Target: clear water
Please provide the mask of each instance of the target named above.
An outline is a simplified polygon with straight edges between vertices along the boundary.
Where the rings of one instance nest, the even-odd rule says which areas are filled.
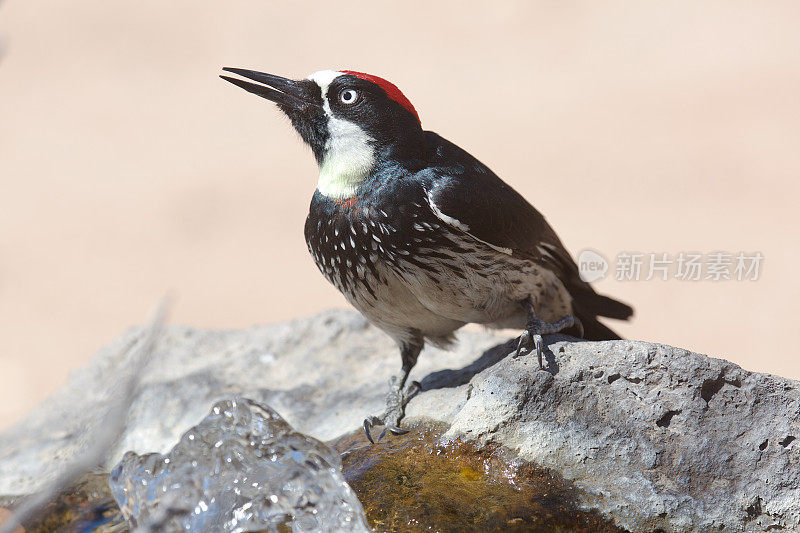
[[[361,504],[343,477],[339,454],[327,444],[295,431],[273,410],[248,399],[238,398],[218,402],[202,422],[187,432],[168,454],[138,455],[129,451],[111,473],[110,486],[115,499],[126,518],[140,531],[244,532],[248,531],[339,532],[370,532]]]

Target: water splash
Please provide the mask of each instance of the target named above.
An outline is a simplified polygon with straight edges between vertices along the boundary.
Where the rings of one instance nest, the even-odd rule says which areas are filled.
[[[339,455],[328,445],[295,431],[274,411],[249,399],[237,398],[217,402],[203,422],[186,432],[170,453],[139,455],[128,451],[112,473],[110,479],[111,490],[123,513],[139,531],[175,531],[188,532],[222,531],[234,533],[252,531],[344,531],[361,532],[370,531],[361,504],[343,477]]]

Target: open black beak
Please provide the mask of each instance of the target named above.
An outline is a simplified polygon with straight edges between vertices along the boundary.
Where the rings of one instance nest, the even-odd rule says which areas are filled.
[[[270,74],[244,69],[224,67],[223,70],[261,83],[257,84],[220,74],[221,78],[250,92],[286,107],[301,110],[311,106],[320,107],[320,103],[315,102],[305,91],[301,82]]]

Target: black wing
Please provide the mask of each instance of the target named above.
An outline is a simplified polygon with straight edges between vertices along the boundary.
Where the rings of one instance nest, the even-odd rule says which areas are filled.
[[[595,320],[597,316],[627,320],[633,313],[633,309],[624,303],[596,293],[589,284],[580,279],[578,268],[574,261],[544,217],[525,199],[469,153],[432,132],[425,132],[432,159],[429,167],[431,174],[428,195],[434,209],[438,209],[452,225],[460,224],[469,234],[501,251],[531,260],[553,272],[565,286],[573,298],[573,307],[584,324],[587,338],[619,338],[616,334]]]

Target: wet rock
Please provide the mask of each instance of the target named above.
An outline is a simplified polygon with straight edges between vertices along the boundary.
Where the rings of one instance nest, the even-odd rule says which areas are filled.
[[[598,533],[623,531],[595,512],[581,511],[577,503],[578,494],[574,487],[557,475],[520,460],[501,446],[494,445],[478,447],[474,442],[441,437],[447,428],[442,425],[419,425],[407,434],[383,440],[371,446],[361,430],[331,443],[343,453],[342,460],[345,478],[361,500],[370,523],[376,530],[403,533],[420,533],[424,531],[518,531],[547,533],[584,531]]]
[[[115,502],[108,485],[109,473],[94,470],[83,475],[70,486],[53,497],[51,501],[24,524],[25,528],[19,527],[16,533],[81,532],[95,531],[99,533],[120,533],[128,531],[127,523]],[[23,500],[19,497],[0,498],[0,507],[16,508]],[[0,512],[0,526],[4,521],[3,513]]]
[[[555,472],[577,487],[576,502],[583,508],[597,509],[617,524],[636,531],[685,531],[696,530],[755,531],[800,529],[800,383],[744,370],[728,362],[662,345],[631,341],[570,342],[564,337],[547,337],[546,371],[539,370],[535,357],[506,358],[513,346],[494,334],[465,330],[454,352],[426,348],[410,378],[421,381],[424,390],[408,404],[406,424],[435,421],[448,425],[448,436],[469,439],[481,446],[500,445]],[[216,399],[239,393],[271,406],[299,431],[326,441],[356,429],[366,414],[381,412],[388,378],[399,369],[399,357],[392,341],[351,312],[329,312],[309,319],[240,331],[201,331],[177,327],[168,328],[144,377],[120,444],[111,453],[112,465],[126,450],[167,452],[185,430],[197,423]],[[115,393],[109,385],[141,333],[132,331],[97,355],[92,363],[20,425],[0,435],[0,495],[27,493],[46,483],[54,468],[75,454]]]
[[[250,400],[239,398],[217,402],[203,422],[187,431],[168,454],[149,454],[141,456],[129,451],[111,474],[110,483],[115,498],[123,513],[139,531],[167,532],[219,532],[274,531],[315,532],[369,532],[361,504],[343,478],[338,453],[326,444],[295,431],[274,411]]]

